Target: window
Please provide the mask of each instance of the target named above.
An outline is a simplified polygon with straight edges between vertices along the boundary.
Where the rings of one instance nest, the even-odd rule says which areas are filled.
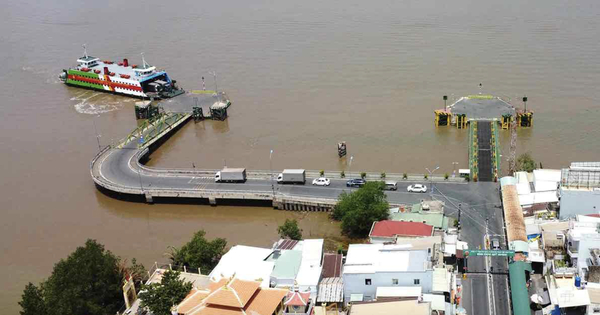
[[[398,283],[398,279],[392,279],[392,285],[398,285],[399,281]]]
[[[371,285],[372,283],[371,279],[365,279],[365,285]]]
[[[420,283],[420,279],[414,279],[414,283],[415,285],[419,285]]]

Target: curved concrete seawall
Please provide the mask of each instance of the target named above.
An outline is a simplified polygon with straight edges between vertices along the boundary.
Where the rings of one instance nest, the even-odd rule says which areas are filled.
[[[326,172],[327,176],[332,179],[330,187],[317,187],[310,185],[313,178],[319,177],[319,171],[306,171],[308,185],[278,185],[271,177],[271,171],[247,171],[247,182],[242,184],[218,183],[214,182],[214,175],[219,170],[205,169],[152,168],[143,165],[142,161],[146,160],[151,153],[191,119],[190,114],[166,114],[151,124],[131,134],[118,144],[106,147],[93,158],[90,165],[91,175],[97,187],[121,197],[144,197],[147,202],[153,202],[155,198],[176,198],[203,199],[211,204],[216,204],[218,200],[232,200],[245,202],[262,201],[278,209],[312,211],[330,211],[336,203],[338,196],[343,192],[352,190],[344,185],[346,180],[340,177],[340,172]],[[405,188],[400,185],[398,193],[388,192],[388,199],[392,196],[396,196],[395,200],[407,200]],[[388,174],[386,179],[401,181],[404,174]],[[367,180],[382,180],[379,173],[368,173]],[[423,179],[423,175],[410,175],[408,180]],[[412,194],[408,199],[417,202],[421,196]],[[361,177],[358,173],[346,174],[346,178]],[[450,179],[447,181],[462,182],[462,179]],[[273,170],[274,177],[280,171]],[[394,200],[389,201],[395,206]],[[438,181],[444,181],[442,177]]]

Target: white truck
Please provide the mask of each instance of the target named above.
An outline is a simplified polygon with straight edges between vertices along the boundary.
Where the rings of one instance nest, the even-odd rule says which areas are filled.
[[[281,173],[279,174],[277,178],[277,182],[281,184],[305,184],[306,178],[304,169],[286,169]]]
[[[246,181],[246,169],[244,168],[225,168],[220,171],[217,172],[215,176],[215,182],[229,182],[242,183]]]

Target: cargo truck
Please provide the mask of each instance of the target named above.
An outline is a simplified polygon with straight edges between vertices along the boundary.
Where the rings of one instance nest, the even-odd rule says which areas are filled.
[[[281,173],[279,174],[277,178],[277,182],[283,184],[305,184],[305,170],[303,169],[286,169]]]
[[[225,168],[220,171],[217,172],[215,176],[215,182],[229,182],[242,183],[246,181],[246,169],[244,168]]]

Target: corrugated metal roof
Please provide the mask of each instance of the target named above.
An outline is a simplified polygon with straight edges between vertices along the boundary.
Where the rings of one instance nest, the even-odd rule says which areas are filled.
[[[344,290],[343,278],[338,277],[333,277],[329,278],[325,278],[320,282],[319,287],[317,298],[317,302],[343,302],[344,298],[343,294]]]
[[[523,211],[520,204],[519,199],[515,185],[506,185],[502,191],[502,199],[504,210],[505,220],[507,229],[508,242],[519,241],[527,242]]]
[[[323,263],[323,267],[321,277],[324,278],[337,277],[341,277],[342,271],[342,262],[343,256],[340,254],[324,254]]]

